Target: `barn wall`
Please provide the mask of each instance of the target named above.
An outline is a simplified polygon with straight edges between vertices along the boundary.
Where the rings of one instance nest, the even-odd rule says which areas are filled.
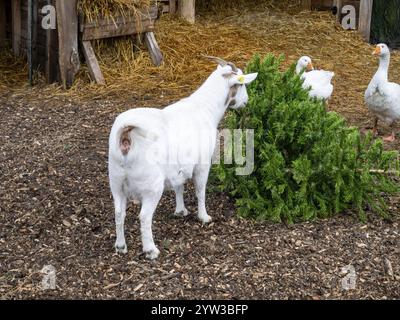
[[[371,43],[386,43],[392,48],[400,48],[400,0],[387,0],[383,1],[374,1],[373,8],[371,26]]]
[[[0,48],[7,45],[8,47],[11,43],[12,35],[12,29],[11,4],[11,0],[0,0]]]
[[[356,11],[356,27],[358,27],[359,23],[360,2],[360,1],[361,0],[343,0],[342,3],[342,8],[347,5],[349,5],[354,6],[354,7]],[[347,14],[348,13],[344,14],[340,12],[339,13],[339,21],[341,22],[343,19]]]
[[[330,10],[333,6],[333,0],[312,0],[311,3],[311,9],[322,10]]]
[[[36,19],[36,23],[34,27],[32,38],[32,56],[33,68],[48,73],[49,65],[49,58],[58,55],[58,39],[57,30],[44,30],[41,25],[44,14],[42,14],[41,10],[45,5],[50,4],[55,5],[55,0],[36,0],[36,5],[37,9],[34,13]],[[21,1],[21,31],[20,54],[24,56],[27,56],[28,32],[28,1]],[[48,82],[52,82],[57,80],[57,75],[53,70],[50,75],[46,74]],[[51,59],[51,69],[56,70],[58,69],[58,59]]]

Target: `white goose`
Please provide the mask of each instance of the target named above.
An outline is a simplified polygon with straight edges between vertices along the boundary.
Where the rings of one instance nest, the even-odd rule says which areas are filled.
[[[304,81],[303,84],[303,88],[307,89],[311,87],[311,89],[309,93],[310,97],[315,97],[319,99],[327,100],[331,97],[333,90],[333,86],[331,83],[334,73],[329,71],[319,70],[314,70],[311,58],[307,56],[304,56],[299,59],[296,68],[297,75],[306,70],[307,72],[302,73],[301,77]]]
[[[390,52],[388,46],[385,44],[378,44],[373,53],[374,55],[378,56],[380,61],[378,70],[372,79],[365,93],[365,101],[369,109],[375,115],[373,132],[376,136],[378,134],[377,127],[379,119],[392,127],[394,123],[400,119],[400,85],[388,81],[388,72],[390,61]],[[384,141],[391,142],[395,140],[395,134],[393,128],[390,136],[385,138]]]

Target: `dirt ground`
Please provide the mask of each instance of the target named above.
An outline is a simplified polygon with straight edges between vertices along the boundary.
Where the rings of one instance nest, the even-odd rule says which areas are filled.
[[[176,86],[169,91],[156,86],[153,91],[149,88],[145,95],[139,91],[126,91],[123,95],[105,87],[99,97],[97,90],[90,96],[91,84],[80,89],[90,92],[85,98],[60,92],[60,88],[39,86],[32,89],[16,84],[0,86],[0,299],[77,298],[186,299],[400,299],[400,216],[388,222],[369,214],[367,224],[360,223],[354,215],[347,213],[333,219],[287,226],[282,224],[262,223],[237,218],[232,200],[224,194],[209,192],[207,200],[208,213],[215,219],[209,226],[203,226],[195,219],[196,199],[190,184],[185,193],[186,206],[194,214],[186,218],[173,218],[174,196],[167,192],[158,207],[153,226],[155,240],[161,252],[158,261],[147,261],[141,253],[137,206],[131,204],[126,223],[128,253],[122,256],[114,253],[115,232],[112,202],[107,179],[107,146],[109,130],[117,114],[130,108],[141,106],[164,106],[194,89],[195,83],[186,87]],[[352,32],[350,36],[332,25],[316,35],[313,41],[295,41],[265,51],[286,52],[289,60],[303,52],[318,56],[321,67],[335,68],[335,94],[328,107],[343,114],[351,124],[363,128],[370,123],[370,116],[362,102],[362,93],[370,80],[348,68],[348,61],[335,60],[335,52],[320,47],[319,37],[338,37],[337,33],[343,33],[342,50],[350,55],[355,52],[351,45],[363,51],[359,56],[360,73],[373,73],[377,63],[370,55],[371,47],[360,40]],[[57,278],[55,290],[43,290],[41,269],[47,265],[55,266]],[[342,288],[342,267],[353,266],[356,274],[356,288],[347,291]],[[294,17],[295,33],[309,35],[310,20]],[[394,53],[391,71],[392,79],[400,83],[400,54]],[[399,213],[399,198],[393,198],[390,203],[392,212]],[[326,13],[314,13],[309,19],[330,19]],[[207,18],[202,18],[199,28],[209,33]],[[271,15],[257,14],[254,25]],[[400,149],[397,143],[387,145],[387,149]],[[232,18],[221,21],[221,26],[232,22]],[[238,38],[244,32],[238,26]],[[242,16],[233,19],[240,23]]]

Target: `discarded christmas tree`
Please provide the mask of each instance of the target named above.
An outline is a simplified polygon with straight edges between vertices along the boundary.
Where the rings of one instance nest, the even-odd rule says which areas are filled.
[[[375,212],[387,218],[388,214],[385,196],[400,191],[393,174],[397,172],[397,152],[388,152],[383,150],[383,142],[379,139],[374,140],[370,134],[362,136],[357,128],[348,127],[341,116],[333,112],[326,112],[322,102],[308,97],[308,92],[302,89],[302,82],[292,66],[286,73],[279,70],[282,59],[269,55],[263,60],[257,56],[249,64],[247,72],[258,72],[258,78],[248,87],[249,103],[245,108],[229,112],[225,125],[231,129],[254,129],[254,172],[247,176],[236,176],[235,165],[220,164],[214,172],[221,184],[222,189],[229,192],[236,200],[239,215],[264,220],[292,222],[331,216],[349,209],[357,211],[361,219],[365,220],[365,208],[369,207]]]

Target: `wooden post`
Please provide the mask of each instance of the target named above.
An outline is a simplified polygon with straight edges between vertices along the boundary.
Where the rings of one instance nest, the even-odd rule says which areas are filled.
[[[28,71],[28,75],[29,83],[32,87],[33,81],[33,56],[32,52],[33,32],[33,0],[28,0],[28,8],[27,29],[27,51]]]
[[[49,84],[60,80],[59,76],[58,55],[58,34],[57,30],[50,28],[46,30],[46,55],[45,70],[46,80]],[[55,5],[55,0],[47,0],[47,5]]]
[[[91,78],[94,81],[98,84],[104,85],[105,81],[96,57],[92,46],[90,41],[82,41],[82,47],[86,62],[86,63],[88,67]]]
[[[311,10],[311,0],[302,0],[302,9],[305,10]]]
[[[13,51],[15,55],[20,55],[21,43],[21,0],[12,0],[12,45]]]
[[[195,21],[195,0],[179,0],[179,12],[182,17],[187,21],[191,23],[194,23]]]
[[[150,54],[152,60],[155,65],[158,66],[162,63],[163,59],[163,56],[159,47],[157,43],[153,32],[146,32],[144,38],[145,36],[145,43],[147,47]]]
[[[369,42],[370,41],[371,27],[372,12],[373,6],[373,0],[361,0],[360,6],[359,29],[365,40]]]
[[[39,64],[38,59],[38,48],[37,44],[38,42],[38,9],[39,11],[38,5],[38,1],[34,0],[32,2],[32,58],[33,68],[37,68]]]
[[[336,19],[338,23],[339,23],[343,22],[341,20],[343,3],[342,2],[344,1],[340,0],[334,0],[334,5],[337,9],[337,14]]]
[[[0,48],[3,46],[6,40],[6,17],[5,0],[0,0]]]
[[[177,0],[169,0],[169,13],[174,14],[175,14],[177,10],[176,5]]]
[[[72,86],[75,76],[79,69],[80,65],[78,50],[78,23],[77,0],[71,0],[67,1],[63,0],[56,0],[57,21],[59,45],[59,62],[61,81],[65,89]]]

